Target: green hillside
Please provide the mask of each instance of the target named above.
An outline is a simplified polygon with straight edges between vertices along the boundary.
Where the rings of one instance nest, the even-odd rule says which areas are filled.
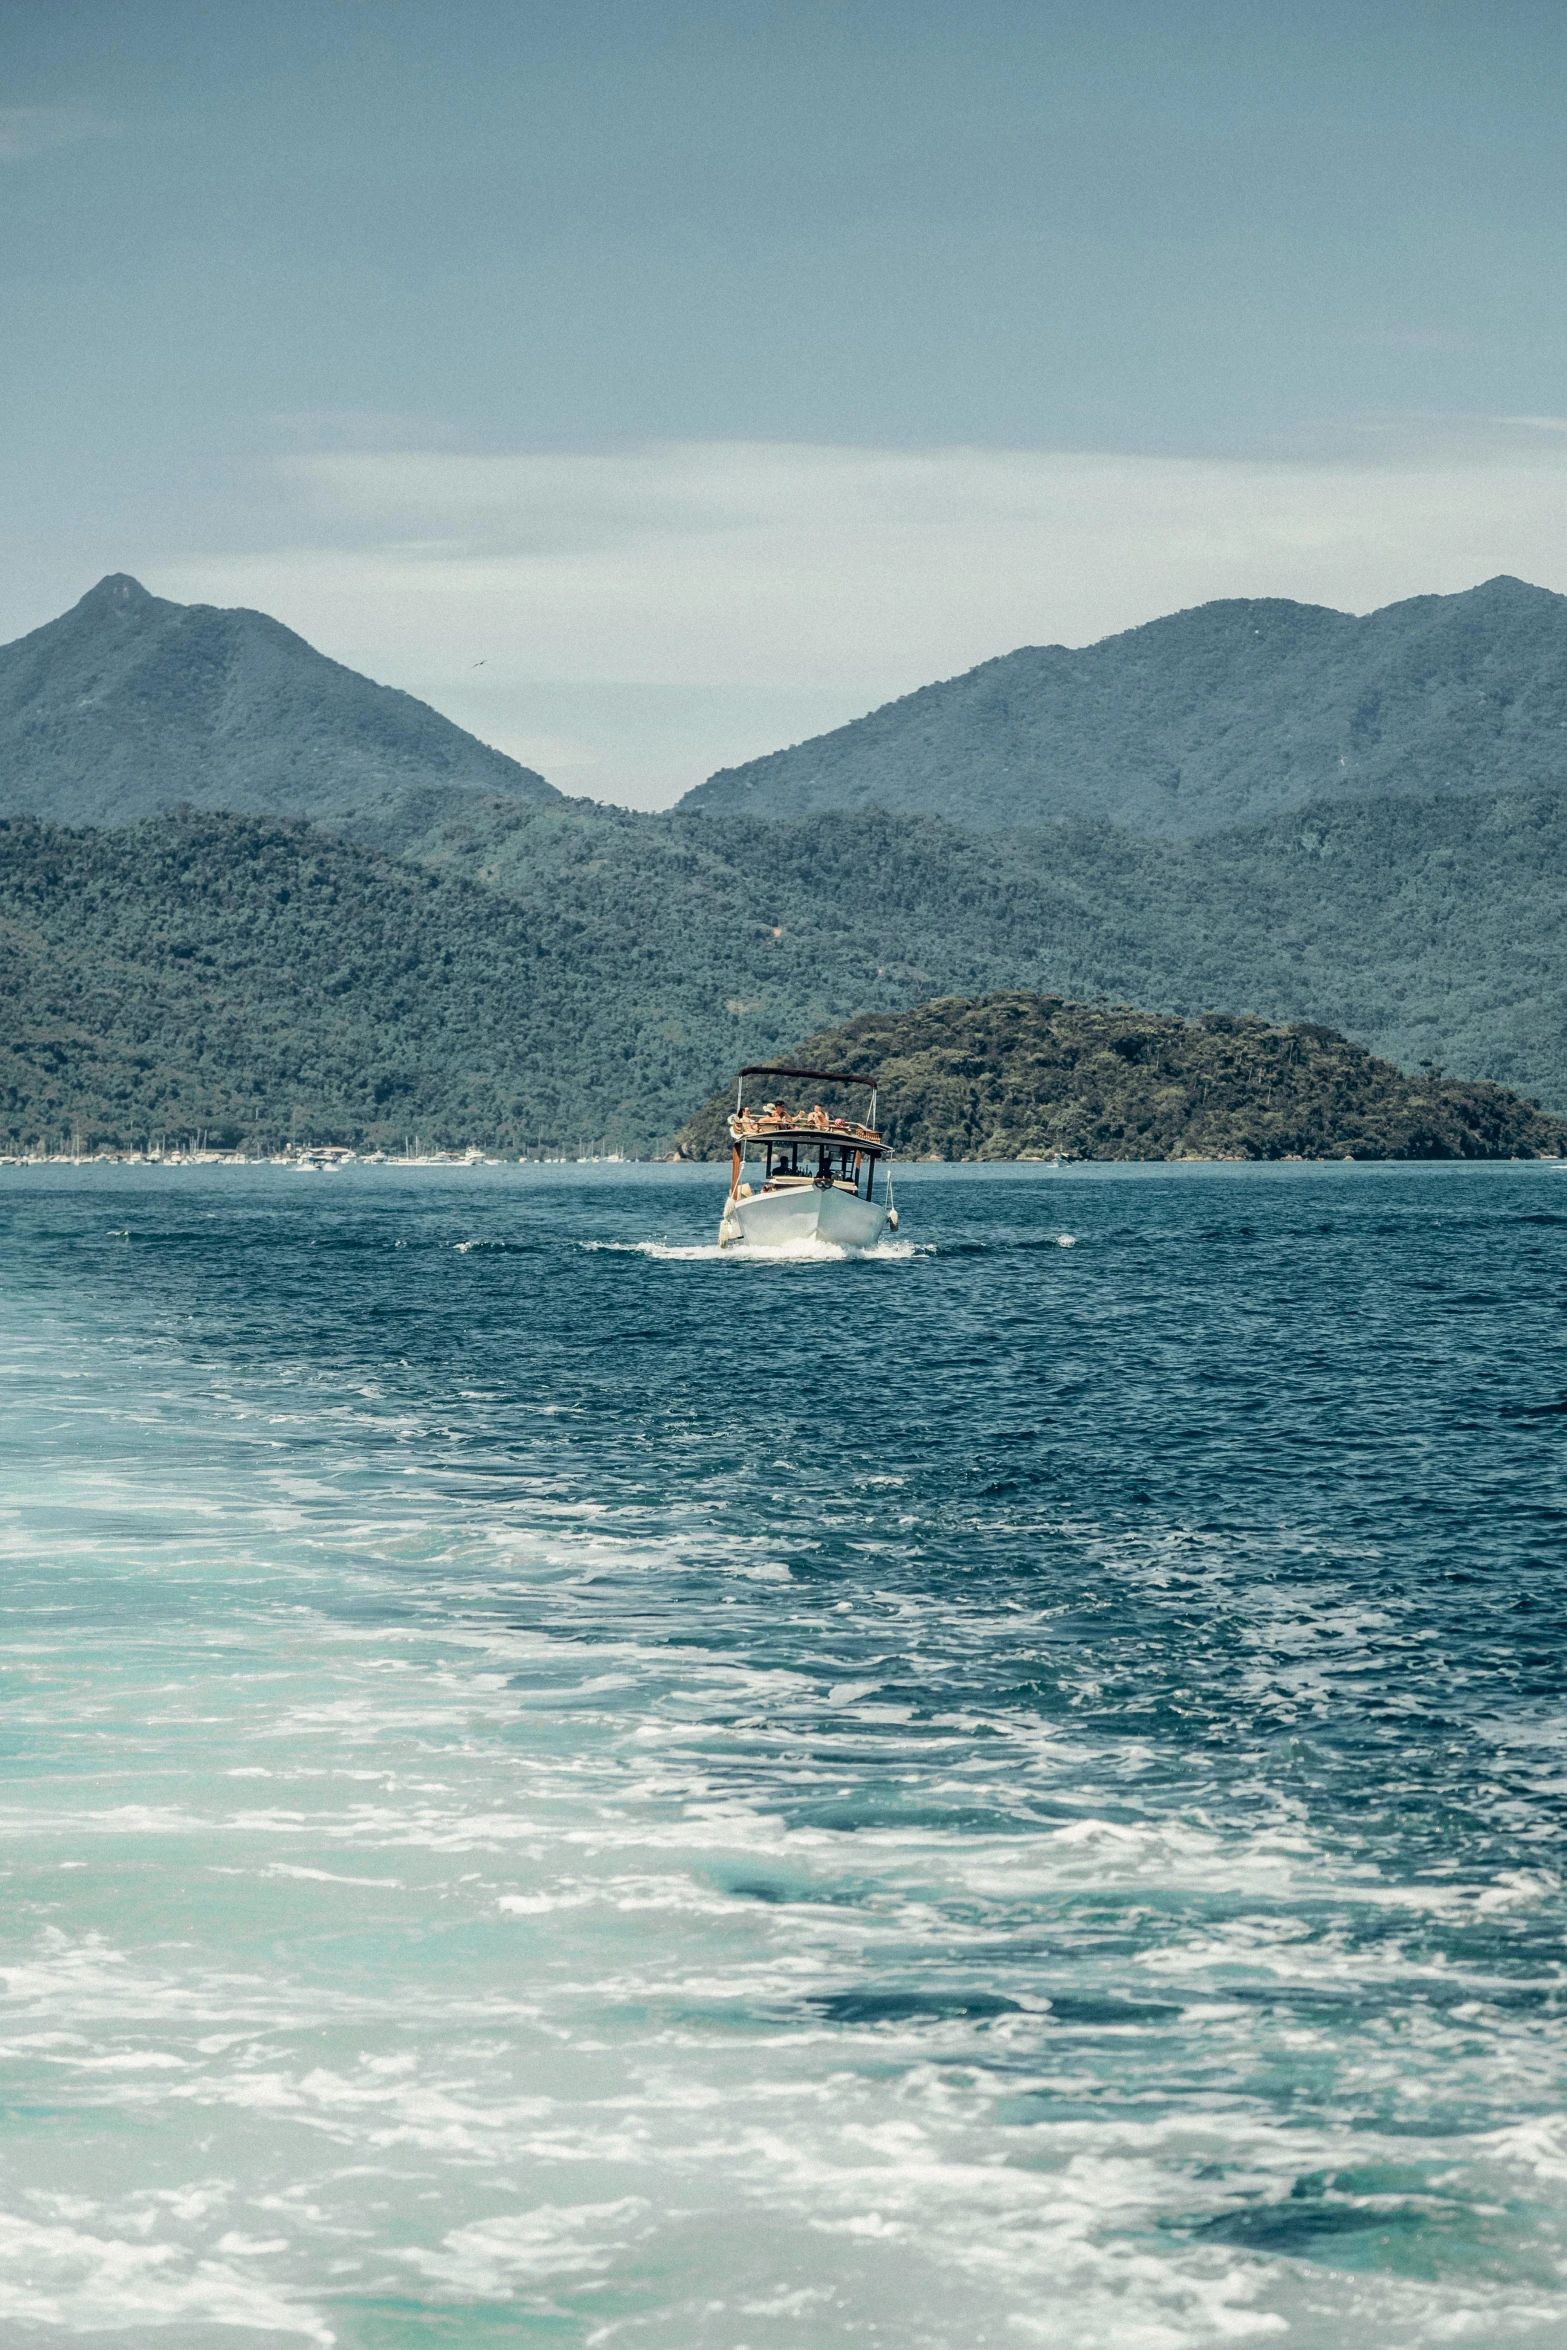
[[[1004,990],[1330,1025],[1406,1069],[1430,1062],[1567,1107],[1567,783],[1567,601],[1509,580],[1356,618],[1278,602],[1204,606],[1088,650],[1019,653],[828,738],[832,759],[757,766],[815,796],[905,798],[903,812],[858,805],[781,818],[721,812],[727,786],[663,817],[571,801],[420,704],[343,669],[261,614],[170,604],[112,577],[63,618],[0,652],[0,807],[117,820],[176,801],[227,808],[73,833],[15,820],[0,838],[5,1126],[12,1141],[74,1124],[122,1140],[169,1125],[385,1140],[409,1129],[512,1143],[606,1134],[635,1150],[661,1145],[727,1069],[858,1014]],[[997,827],[1001,816],[1109,807],[1124,815]],[[728,793],[746,807],[796,804],[769,784]],[[258,812],[280,806],[311,818],[315,832]],[[1325,793],[1256,822],[1259,807]],[[923,799],[985,823],[918,812]]]
[[[1459,595],[1415,597],[1363,618],[1277,599],[1219,601],[1181,612],[1083,648],[1027,647],[904,697],[826,735],[721,772],[687,795],[683,808],[775,818],[878,806],[1000,829],[1090,818],[1159,837],[1186,837],[1270,817],[1329,795],[1362,803],[1383,794],[1465,793],[1567,782],[1567,598],[1506,577]]]
[[[600,1131],[621,1100],[651,1095],[665,1130],[694,1092],[689,1061],[668,1055],[656,1009],[645,1016],[572,954],[572,924],[542,919],[471,885],[375,854],[304,826],[221,815],[185,814],[130,828],[72,833],[23,822],[0,823],[0,1132],[13,1144],[79,1127],[88,1140],[132,1145],[152,1131],[210,1129],[225,1139],[397,1140],[414,1129],[448,1140],[569,1140]]]
[[[1320,1025],[1282,1026],[1215,1015],[1190,1023],[1121,1006],[1099,1007],[1008,991],[977,1000],[941,999],[898,1014],[868,1014],[804,1040],[785,1059],[878,1077],[881,1128],[898,1155],[930,1159],[1007,1160],[1055,1155],[1090,1160],[1357,1158],[1486,1158],[1558,1155],[1567,1147],[1567,1120],[1540,1112],[1502,1088],[1420,1076],[1414,1080]],[[677,1138],[682,1157],[727,1158],[728,1086],[710,1098]]]
[[[317,652],[295,633],[260,612],[178,604],[152,596],[133,579],[119,574],[103,580],[69,612],[0,650],[0,814],[31,814],[56,823],[117,825],[182,804],[320,818],[374,806],[392,818],[403,795],[420,788],[446,798],[468,791],[546,801],[558,796],[542,777],[472,737],[414,697],[375,683]]]
[[[0,823],[0,1130],[13,1142],[72,1127],[124,1142],[159,1128],[352,1140],[424,1134],[516,1144],[606,1134],[634,1149],[658,1148],[741,1060],[762,1058],[857,1014],[1004,989],[1330,1024],[1406,1067],[1437,1061],[1466,1078],[1493,1078],[1567,1109],[1567,981],[1557,952],[1567,863],[1567,794],[1514,792],[1481,799],[1330,807],[1195,843],[1157,843],[1087,825],[997,837],[918,818],[827,816],[787,825],[549,805],[460,804],[416,834],[410,860],[304,825],[195,812],[97,833]]]
[[[645,817],[576,802],[545,809],[456,809],[402,845],[446,873],[462,873],[536,911],[581,922],[582,953],[596,957],[606,985],[633,959],[693,1044],[722,1062],[771,1050],[861,1009],[902,1007],[933,995],[1022,987],[1082,1000],[1102,995],[1187,1014],[1218,1008],[1333,1025],[1407,1068],[1428,1060],[1511,1085],[1567,1110],[1567,974],[1560,951],[1567,905],[1567,790],[1325,805],[1194,842],[1158,842],[1084,823],[1000,836],[918,817],[828,815],[787,823],[684,815]]]

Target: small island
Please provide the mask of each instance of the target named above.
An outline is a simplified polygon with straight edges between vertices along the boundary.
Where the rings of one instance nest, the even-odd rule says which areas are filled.
[[[902,1157],[938,1161],[1073,1160],[1500,1159],[1555,1157],[1567,1150],[1567,1120],[1489,1080],[1453,1078],[1432,1066],[1410,1076],[1328,1027],[1217,1013],[1191,1018],[1018,991],[1001,991],[974,998],[945,997],[900,1013],[869,1012],[805,1039],[787,1058],[876,1075],[881,1088],[880,1125],[889,1143]],[[727,1156],[728,1089],[708,1100],[675,1138],[678,1157],[706,1161]]]

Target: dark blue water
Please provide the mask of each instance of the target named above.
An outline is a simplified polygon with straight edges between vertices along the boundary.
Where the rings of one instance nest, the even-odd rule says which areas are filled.
[[[1567,2035],[1561,1883],[1567,1732],[1562,1564],[1567,1178],[1538,1167],[923,1171],[904,1184],[901,1243],[871,1260],[757,1262],[716,1252],[710,1170],[2,1170],[8,2098],[0,2145],[0,2320],[17,2341],[113,2328],[120,2343],[638,2344],[669,2350],[1049,2344],[1155,2350],[1230,2341],[1529,2344],[1567,2339]]]

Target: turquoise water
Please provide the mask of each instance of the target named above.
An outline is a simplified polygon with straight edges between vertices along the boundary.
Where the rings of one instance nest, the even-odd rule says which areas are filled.
[[[124,2347],[615,2345],[631,2350],[921,2350],[1556,2344],[1567,2338],[1567,1999],[1561,1882],[1567,1735],[1563,1600],[1567,1180],[1542,1167],[929,1171],[903,1184],[903,1240],[875,1261],[750,1263],[713,1252],[714,1170],[16,1170],[0,1177],[5,1692],[0,2339],[29,2344],[103,2332]]]

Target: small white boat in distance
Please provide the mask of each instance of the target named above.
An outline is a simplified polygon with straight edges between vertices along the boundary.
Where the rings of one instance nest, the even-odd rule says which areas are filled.
[[[876,1170],[885,1148],[876,1126],[876,1080],[851,1074],[752,1064],[739,1072],[736,1110],[728,1122],[732,1145],[731,1182],[719,1229],[720,1248],[741,1244],[777,1249],[815,1241],[856,1249],[868,1248],[899,1223],[887,1180],[881,1200],[874,1193]],[[771,1098],[754,1111],[745,1107],[745,1080],[758,1077],[802,1080],[867,1088],[872,1095],[868,1125],[831,1115],[818,1104],[802,1115]],[[760,1186],[746,1179],[749,1159],[760,1160]]]

